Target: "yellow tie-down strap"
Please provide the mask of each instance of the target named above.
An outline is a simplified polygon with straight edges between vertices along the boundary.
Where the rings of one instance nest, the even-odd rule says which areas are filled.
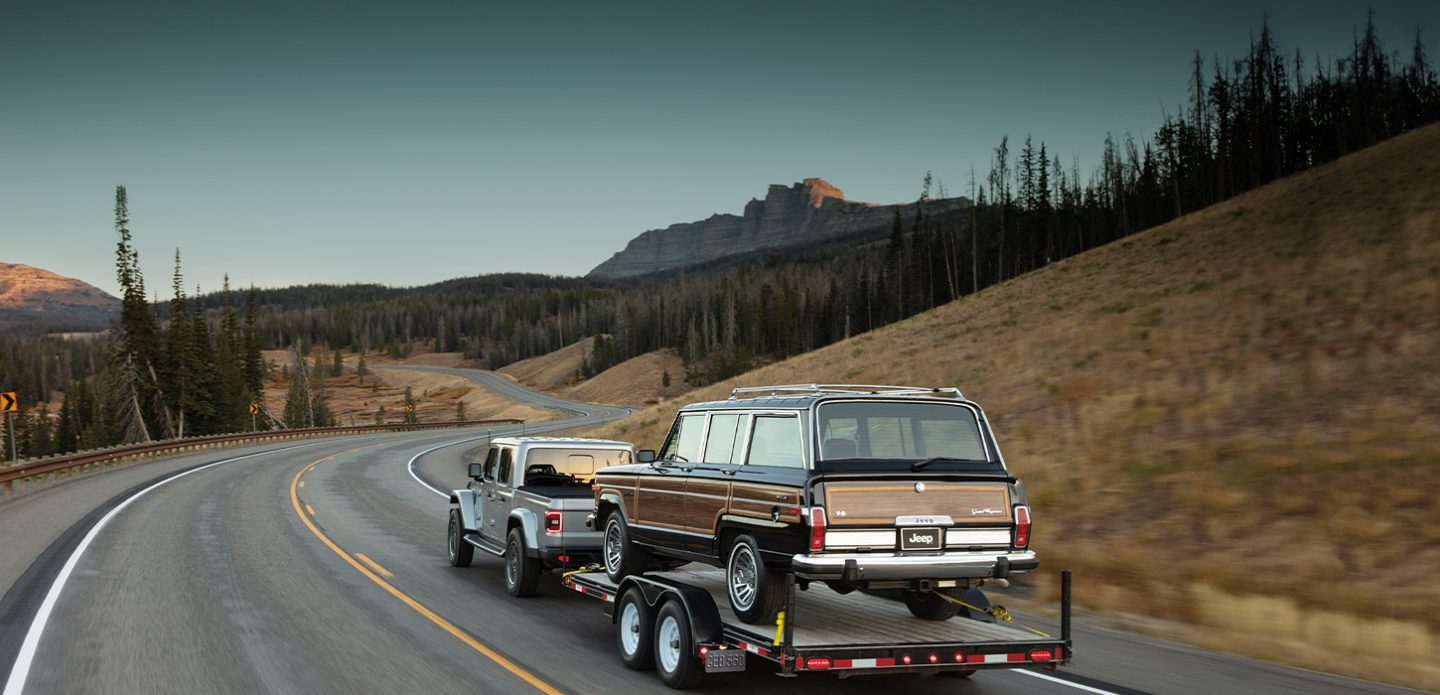
[[[959,605],[977,613],[989,614],[998,621],[1008,624],[1014,624],[1019,627],[1046,638],[1050,639],[1051,635],[1018,623],[1013,623],[1013,618],[1002,605],[993,605],[988,609],[983,609],[958,599],[937,592],[936,595],[952,603]]]
[[[780,611],[777,616],[775,636],[773,642],[773,646],[780,646],[782,642],[785,620],[785,611]]]

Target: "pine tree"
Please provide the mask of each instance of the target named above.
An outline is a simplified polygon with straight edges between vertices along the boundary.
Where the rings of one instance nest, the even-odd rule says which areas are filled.
[[[462,399],[457,400],[456,421],[459,422],[465,422],[467,419],[466,402]]]
[[[257,397],[263,393],[263,385],[265,370],[261,341],[258,329],[258,300],[256,288],[252,285],[247,295],[244,332],[243,337],[245,354],[244,363],[244,379],[246,387],[253,397]]]
[[[79,445],[79,437],[76,427],[74,405],[69,391],[67,391],[63,398],[56,428],[54,442],[54,451],[59,454],[67,454],[76,451]]]
[[[356,371],[358,379],[358,385],[364,385],[364,380],[368,373],[368,368],[366,358],[363,350],[358,359]]]
[[[343,361],[341,351],[337,348],[333,353],[333,358],[330,373],[330,377],[339,377],[343,375]]]
[[[385,424],[386,412],[385,406],[381,405],[376,412],[374,424],[378,426]]]

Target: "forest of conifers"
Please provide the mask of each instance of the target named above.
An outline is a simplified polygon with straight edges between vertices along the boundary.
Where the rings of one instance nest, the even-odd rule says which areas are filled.
[[[241,307],[229,291],[187,299],[177,275],[173,302],[150,305],[136,267],[124,257],[131,239],[116,202],[121,286],[131,272],[122,317],[106,341],[62,341],[46,338],[0,337],[0,382],[17,388],[31,413],[21,418],[21,456],[181,434],[233,431],[250,425],[243,408],[262,383],[259,348],[312,347],[405,354],[418,341],[441,351],[461,351],[493,368],[553,350],[591,335],[609,335],[586,366],[587,374],[655,349],[674,348],[683,357],[692,383],[712,381],[886,325],[1063,258],[1094,248],[1439,119],[1440,88],[1418,32],[1405,54],[1385,48],[1371,21],[1359,30],[1349,55],[1327,62],[1281,49],[1268,21],[1242,58],[1206,61],[1198,51],[1187,74],[1187,98],[1148,136],[1106,134],[1101,161],[1084,171],[1052,154],[1040,137],[1001,138],[981,176],[966,191],[975,203],[931,219],[895,224],[886,236],[765,253],[623,281],[508,274],[459,279],[407,290],[370,285],[312,286],[251,292]],[[57,389],[68,401],[54,421],[30,408]],[[931,194],[928,174],[919,195]]]

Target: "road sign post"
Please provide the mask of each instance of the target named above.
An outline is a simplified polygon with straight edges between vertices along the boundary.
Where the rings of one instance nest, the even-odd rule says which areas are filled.
[[[8,439],[10,444],[11,462],[18,463],[18,457],[13,418],[15,412],[19,410],[18,399],[16,392],[0,392],[0,411],[6,414],[8,433]]]
[[[251,432],[257,431],[256,422],[256,417],[260,410],[258,403],[253,402],[249,404],[249,413],[251,416],[252,425]]]

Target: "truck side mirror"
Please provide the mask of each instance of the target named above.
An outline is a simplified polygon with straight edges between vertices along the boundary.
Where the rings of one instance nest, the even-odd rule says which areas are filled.
[[[639,450],[636,455],[636,459],[639,463],[643,463],[647,464],[655,462],[658,459],[655,450]]]
[[[468,463],[468,476],[475,480],[480,480],[482,477],[482,464],[478,463]]]

